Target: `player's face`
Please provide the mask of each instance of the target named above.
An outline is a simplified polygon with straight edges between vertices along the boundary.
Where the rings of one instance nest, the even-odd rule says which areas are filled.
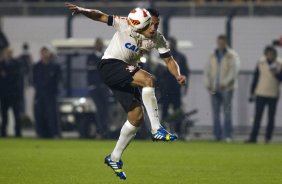
[[[159,24],[159,18],[154,16],[152,16],[150,25],[149,26],[146,30],[142,32],[143,35],[148,38],[152,38],[156,35]]]

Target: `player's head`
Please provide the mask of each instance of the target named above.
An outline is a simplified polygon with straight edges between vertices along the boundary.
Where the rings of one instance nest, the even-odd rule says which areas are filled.
[[[224,35],[219,35],[217,38],[217,47],[219,50],[223,50],[227,48],[228,46],[227,37]]]
[[[156,9],[152,8],[147,8],[148,13],[149,12],[152,17],[160,18],[159,17],[159,13]]]
[[[277,50],[272,46],[266,46],[266,48],[264,50],[264,54],[267,60],[270,61],[274,61],[276,59],[277,55]]]
[[[128,24],[134,31],[138,32],[143,30],[147,28],[150,24],[151,20],[151,16],[149,12],[145,9],[139,8],[133,8],[135,9],[131,10],[128,16]]]
[[[146,10],[150,13],[151,17],[151,21],[147,28],[139,32],[142,34],[146,37],[149,38],[151,38],[155,36],[157,32],[159,24],[159,13],[156,9],[150,8],[149,8]]]

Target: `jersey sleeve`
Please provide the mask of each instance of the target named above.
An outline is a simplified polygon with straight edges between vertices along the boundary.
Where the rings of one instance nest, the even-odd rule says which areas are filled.
[[[121,31],[127,28],[128,27],[127,18],[127,17],[116,16],[114,15],[110,15],[108,19],[108,23],[107,23],[109,26],[113,26],[116,30],[117,31]]]
[[[157,38],[156,49],[157,49],[159,53],[161,58],[167,58],[171,56],[170,49],[168,43],[165,38],[162,34],[158,32]]]

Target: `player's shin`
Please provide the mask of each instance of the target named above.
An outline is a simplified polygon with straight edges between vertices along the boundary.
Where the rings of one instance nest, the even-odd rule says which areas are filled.
[[[129,144],[131,141],[135,136],[137,131],[138,131],[138,127],[133,126],[128,120],[127,120],[123,126],[121,130],[119,138],[115,147],[112,153],[111,154],[111,159],[114,161],[118,162],[121,158],[123,152]]]
[[[151,87],[144,87],[142,90],[142,99],[148,115],[151,123],[152,133],[158,132],[156,131],[161,127],[160,123],[158,110],[158,106],[155,94],[155,88]]]

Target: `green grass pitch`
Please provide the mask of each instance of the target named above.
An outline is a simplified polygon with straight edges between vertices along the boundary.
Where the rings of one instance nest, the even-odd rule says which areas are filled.
[[[124,165],[124,169],[128,177],[126,181],[122,181],[114,175],[112,170],[103,163],[104,157],[111,151],[115,144],[115,141],[75,140],[49,140],[27,139],[0,139],[0,184],[117,184],[121,183],[138,184],[282,184],[282,145],[277,144],[263,145],[248,145],[237,143],[227,144],[223,143],[203,142],[184,142],[178,141],[170,143],[143,141],[133,141],[129,148],[125,152],[123,157]]]

